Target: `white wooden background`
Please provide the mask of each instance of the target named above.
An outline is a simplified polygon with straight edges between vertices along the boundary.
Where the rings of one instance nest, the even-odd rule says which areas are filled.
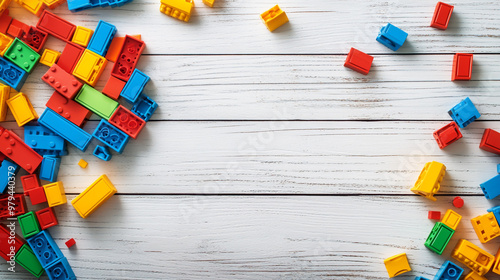
[[[84,154],[71,147],[69,156],[63,158],[60,174],[70,200],[104,172],[120,191],[88,219],[82,220],[69,204],[55,208],[61,225],[50,230],[80,279],[388,279],[382,259],[403,252],[408,254],[413,271],[397,279],[413,279],[417,274],[431,279],[461,237],[479,244],[468,219],[484,213],[499,201],[486,201],[478,185],[496,174],[497,156],[477,149],[484,128],[500,129],[500,28],[500,7],[497,1],[456,0],[448,3],[456,5],[449,28],[443,31],[428,27],[437,1],[371,0],[343,1],[299,0],[217,0],[213,9],[196,0],[195,13],[187,24],[159,13],[159,0],[137,0],[120,8],[95,9],[71,14],[63,4],[54,11],[76,24],[94,28],[100,18],[116,25],[119,35],[140,34],[148,45],[138,67],[152,78],[146,92],[159,103],[159,109],[137,140],[130,142],[122,155],[115,155],[110,163],[102,162],[90,154],[96,142]],[[465,207],[457,211],[465,217],[442,257],[424,248],[423,244],[433,225],[427,218],[427,211],[452,209],[451,201],[458,194],[465,199]],[[482,118],[463,131],[464,138],[443,151],[439,150],[431,133],[450,121],[447,111],[466,96],[470,96],[482,114]],[[449,168],[436,203],[414,195],[409,191],[426,161],[441,161]],[[52,90],[39,79],[48,68],[40,64],[23,88],[40,114]],[[388,21],[410,33],[408,40],[398,52],[392,52],[374,40],[379,30]],[[475,53],[472,81],[450,82],[452,58],[455,52]],[[342,66],[350,46],[376,56],[370,74],[365,77]],[[288,13],[290,23],[270,34],[261,22],[259,14],[276,4]],[[38,19],[12,2],[11,15],[32,25]],[[0,264],[0,279],[32,279],[22,268],[15,274],[6,272],[7,264]],[[72,237],[78,242],[75,249],[65,249],[64,241]],[[483,247],[494,254],[500,243],[494,240]],[[64,45],[51,38],[47,45],[60,50]],[[76,165],[81,157],[90,163],[85,171]],[[11,120],[3,125],[23,134]],[[91,132],[97,122],[91,120],[85,128]]]

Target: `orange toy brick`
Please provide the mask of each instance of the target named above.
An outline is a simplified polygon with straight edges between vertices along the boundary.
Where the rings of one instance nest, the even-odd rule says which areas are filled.
[[[369,72],[374,58],[371,56],[354,48],[351,48],[349,53],[344,64],[345,67],[349,68],[365,75],[367,75]]]
[[[433,136],[437,142],[440,149],[442,149],[462,138],[462,135],[458,126],[455,122],[452,122],[439,129],[433,133]]]
[[[120,54],[121,48],[124,43],[125,39],[125,37],[119,37],[115,36],[112,41],[109,47],[105,57],[108,61],[116,62]],[[141,35],[129,35],[137,40],[141,40]]]

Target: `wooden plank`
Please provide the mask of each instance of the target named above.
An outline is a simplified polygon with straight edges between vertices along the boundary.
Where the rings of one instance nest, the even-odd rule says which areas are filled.
[[[69,261],[79,278],[86,279],[364,279],[387,279],[383,259],[402,252],[407,252],[413,271],[398,278],[412,280],[418,275],[431,279],[445,259],[451,259],[450,254],[459,239],[465,238],[494,254],[500,244],[497,239],[481,246],[470,224],[471,218],[484,213],[489,205],[483,197],[464,197],[466,207],[455,210],[464,217],[443,255],[438,256],[423,246],[434,222],[427,219],[427,210],[437,210],[443,213],[451,207],[451,197],[431,203],[421,197],[411,196],[375,196],[341,197],[279,196],[272,197],[250,196],[124,196],[116,195],[84,221],[70,205],[55,208],[60,225],[49,230]],[[3,262],[0,266],[0,278],[5,279],[28,279],[26,272],[20,268],[15,275],[6,271],[7,264]],[[68,251],[63,244],[68,238],[75,238],[77,247]],[[498,279],[490,274],[489,279]]]

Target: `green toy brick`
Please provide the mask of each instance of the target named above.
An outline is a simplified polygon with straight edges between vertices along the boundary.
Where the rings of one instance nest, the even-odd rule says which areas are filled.
[[[118,107],[119,103],[91,87],[85,83],[75,98],[75,102],[76,101],[85,107],[101,117],[108,120],[116,109]]]
[[[44,270],[38,259],[30,247],[26,244],[19,249],[19,250],[15,256],[16,264],[20,265],[36,277],[39,278],[44,272]]]
[[[13,42],[4,55],[7,59],[29,73],[33,70],[34,67],[38,62],[40,58],[40,55],[30,47],[22,41],[17,38],[15,38]]]
[[[32,211],[18,217],[18,221],[20,225],[22,233],[25,238],[28,238],[40,232],[40,227],[37,219],[35,213]]]
[[[455,231],[441,222],[437,222],[434,226],[425,242],[425,246],[436,253],[440,255],[442,254],[454,233]]]

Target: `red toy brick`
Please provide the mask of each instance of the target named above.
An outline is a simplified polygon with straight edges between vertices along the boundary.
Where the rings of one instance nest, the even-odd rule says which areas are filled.
[[[81,127],[85,122],[93,113],[75,101],[67,98],[63,96],[56,91],[55,91],[49,100],[46,104],[46,106],[59,114],[76,125]]]
[[[428,211],[428,219],[439,220],[441,219],[441,212],[439,211]]]
[[[63,51],[56,64],[60,66],[63,70],[69,73],[73,73],[73,70],[80,58],[84,51],[84,48],[76,44],[68,42],[63,50]]]
[[[76,241],[72,238],[67,241],[65,243],[68,248],[70,248],[76,244]]]
[[[27,145],[17,135],[10,131],[0,126],[0,152],[2,153],[16,163],[22,168],[31,174],[36,170],[41,163],[43,159],[43,157],[37,153]]]
[[[498,154],[500,155],[500,133],[494,130],[490,129],[485,129],[480,144],[480,149],[493,153]]]
[[[20,177],[21,182],[23,187],[23,190],[25,195],[29,195],[28,192],[37,188],[41,187],[38,177],[36,174],[30,174],[32,175],[27,175]]]
[[[133,138],[136,139],[138,135],[146,123],[143,119],[139,117],[121,105],[119,105],[110,118],[108,122],[114,125]]]
[[[115,77],[127,81],[130,77],[145,47],[145,43],[142,41],[128,35],[126,35],[124,42],[121,48],[120,55],[115,63],[111,73]]]
[[[12,237],[11,234],[12,230],[6,226],[0,223],[0,255],[3,259],[7,261],[13,260],[16,253],[25,243],[19,235],[15,234]]]
[[[39,29],[64,41],[71,41],[73,35],[76,29],[75,25],[46,10],[44,10],[40,17],[40,18],[36,26]]]
[[[112,76],[111,75],[102,91],[102,93],[115,100],[119,99],[120,94],[124,87],[126,83],[126,82],[122,80]]]
[[[457,80],[470,80],[471,78],[473,59],[473,54],[457,53],[454,57],[453,63],[452,76],[452,81]]]
[[[43,47],[48,37],[48,35],[46,32],[39,30],[32,26],[31,26],[27,33],[24,33],[21,39],[24,42],[37,52],[41,52],[40,51]]]
[[[17,29],[15,30],[19,29],[23,32],[18,31],[15,32],[19,32],[21,33],[17,36],[16,36],[9,34],[10,35],[14,37],[21,38],[21,36],[25,33],[29,32],[30,26],[18,20],[14,19],[12,19],[12,20],[9,27],[8,34],[10,29],[15,27]]]
[[[0,16],[0,32],[4,34],[7,34],[7,31],[11,23],[12,19],[13,18],[9,16],[9,10],[7,9],[5,9],[3,13]]]
[[[434,132],[433,135],[437,142],[440,149],[442,149],[456,141],[461,138],[462,138],[462,135],[458,126],[455,122],[452,122]]]
[[[70,99],[74,98],[81,88],[83,84],[76,79],[75,77],[64,70],[56,64],[52,65],[48,71],[42,76],[42,80],[54,88],[58,92],[65,97]]]
[[[38,187],[38,188],[28,191],[28,195],[30,198],[31,203],[32,205],[36,205],[42,203],[47,202],[47,200],[44,189],[43,187]]]
[[[453,205],[458,208],[462,208],[464,205],[464,200],[460,197],[458,196],[454,198],[452,202]]]
[[[367,75],[369,72],[373,61],[373,57],[354,48],[351,48],[349,53],[344,64],[345,67],[349,68],[365,75]]]
[[[14,199],[8,197],[10,197],[11,196],[7,194],[5,195],[0,195],[0,219],[15,217],[26,213],[27,209],[24,195],[20,194],[15,194],[13,195]],[[10,198],[10,206],[9,204],[9,200]],[[11,209],[8,208],[11,206]]]
[[[42,231],[48,228],[53,226],[58,225],[58,221],[52,208],[49,207],[35,212],[37,218]]]
[[[444,30],[447,29],[450,20],[454,7],[454,6],[442,2],[438,2],[436,6],[432,20],[430,26],[435,28]]]
[[[22,29],[22,28],[19,27],[11,24],[8,29],[7,31],[7,35],[10,35],[11,37],[20,38],[23,36],[24,32]]]

